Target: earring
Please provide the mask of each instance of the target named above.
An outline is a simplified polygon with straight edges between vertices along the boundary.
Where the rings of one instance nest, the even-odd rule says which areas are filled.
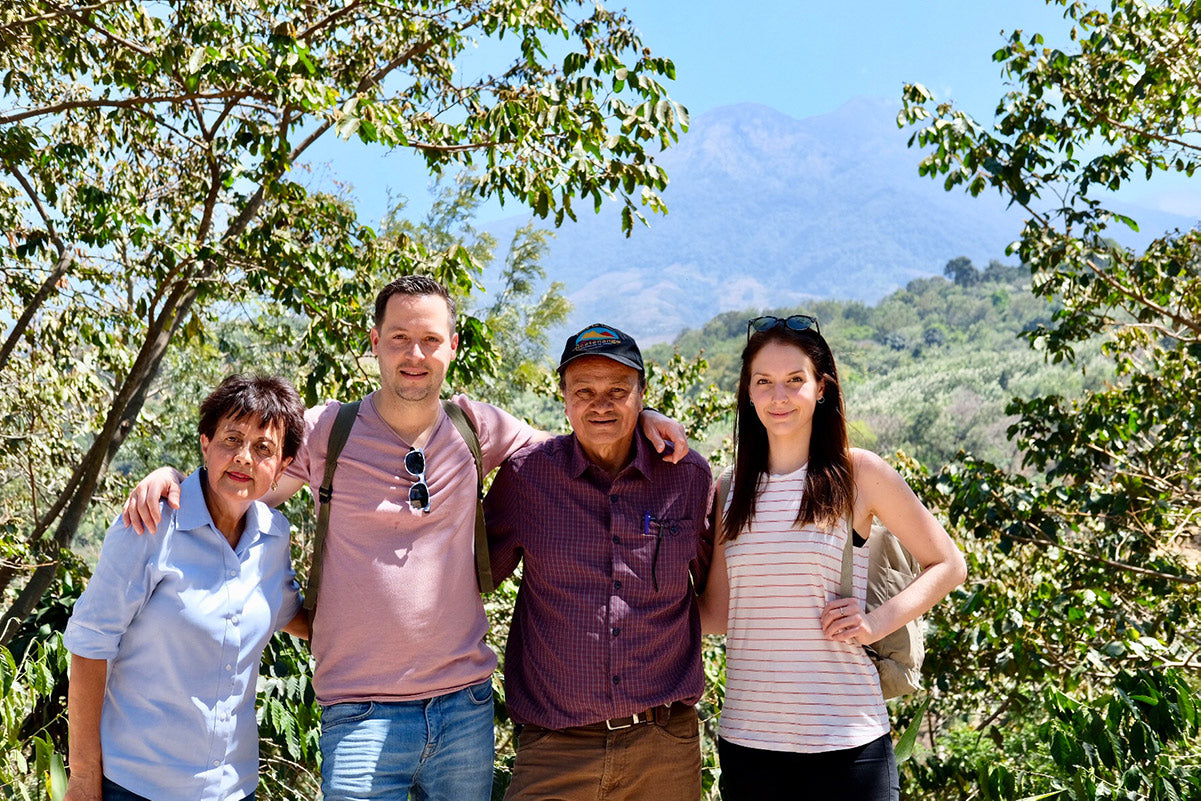
[[[271,490],[274,491],[278,489],[278,481],[273,481],[271,485]]]
[[[755,405],[753,401],[748,401],[749,405],[753,408]]]
[[[817,403],[819,405],[823,404],[825,400],[824,396],[817,398],[816,404]]]

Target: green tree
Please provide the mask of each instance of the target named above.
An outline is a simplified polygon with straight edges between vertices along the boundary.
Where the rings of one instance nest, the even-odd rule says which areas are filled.
[[[981,281],[981,274],[968,257],[961,256],[948,261],[944,268],[944,275],[960,286],[971,286]]]
[[[1059,305],[1051,320],[1027,333],[1055,361],[1073,359],[1080,343],[1100,336],[1118,371],[1113,383],[1074,400],[1054,395],[1014,400],[1009,411],[1021,417],[1010,430],[1024,453],[1025,472],[1009,473],[982,462],[963,460],[930,477],[927,495],[972,541],[972,578],[938,622],[945,635],[932,650],[945,723],[957,719],[988,746],[970,753],[939,751],[911,767],[911,779],[933,796],[979,784],[985,798],[1018,797],[1044,792],[1063,799],[1199,797],[1197,655],[1201,650],[1201,600],[1197,575],[1181,555],[1181,544],[1197,533],[1201,493],[1201,385],[1201,230],[1166,232],[1141,251],[1120,246],[1109,228],[1138,224],[1112,209],[1113,191],[1160,172],[1194,173],[1201,160],[1201,4],[1114,0],[1107,10],[1068,0],[1054,0],[1071,26],[1070,43],[1049,47],[1041,36],[1015,32],[994,56],[1013,88],[998,104],[995,126],[984,126],[917,85],[906,86],[900,124],[918,127],[910,142],[926,149],[919,171],[976,196],[992,188],[1028,214],[1016,251],[1031,271],[1034,292]]]
[[[0,7],[0,223],[7,237],[0,241],[0,316],[11,322],[0,346],[0,412],[7,434],[0,443],[0,525],[3,537],[0,589],[9,605],[0,622],[0,643],[8,640],[55,579],[58,554],[85,524],[114,456],[135,428],[168,348],[203,341],[222,318],[241,313],[299,317],[304,327],[294,345],[294,375],[309,397],[362,388],[366,379],[355,358],[364,350],[365,308],[382,276],[417,270],[431,273],[466,296],[479,267],[468,250],[454,243],[430,248],[408,236],[378,237],[339,199],[307,192],[289,172],[320,138],[334,135],[419,153],[435,175],[473,166],[477,194],[515,199],[556,224],[575,215],[575,201],[617,199],[628,232],[644,207],[658,212],[666,179],[651,150],[674,142],[688,117],[659,84],[675,67],[645,49],[627,17],[578,0],[476,0],[416,3],[327,0],[207,0],[151,6],[129,0],[90,4],[16,0]],[[496,72],[471,79],[456,72],[455,58],[484,39],[502,51]],[[458,365],[468,375],[489,365],[484,325],[467,321],[476,358]]]

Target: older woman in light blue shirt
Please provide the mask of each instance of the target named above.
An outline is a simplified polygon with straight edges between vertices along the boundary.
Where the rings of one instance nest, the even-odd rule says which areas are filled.
[[[220,801],[253,797],[258,779],[258,735],[254,704],[260,656],[273,632],[281,629],[307,638],[308,626],[290,562],[289,525],[282,515],[258,501],[278,479],[302,442],[304,406],[291,384],[278,378],[230,376],[201,404],[200,439],[205,465],[182,482],[178,510],[166,509],[156,533],[141,537],[118,519],[107,533],[93,577],[75,607],[64,638],[72,657],[68,700],[70,736],[68,801],[126,801],[130,799]]]

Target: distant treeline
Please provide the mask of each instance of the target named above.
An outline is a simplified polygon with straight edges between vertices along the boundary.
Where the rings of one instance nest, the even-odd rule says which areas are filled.
[[[737,383],[740,351],[745,342],[747,319],[758,314],[816,314],[838,360],[855,444],[887,454],[901,449],[933,469],[941,466],[961,451],[1016,469],[1017,454],[1005,432],[1014,419],[1005,408],[1013,396],[1030,397],[1053,394],[1071,397],[1105,382],[1113,372],[1096,343],[1078,351],[1076,365],[1049,363],[1041,351],[1033,350],[1023,334],[1048,324],[1056,309],[1031,293],[1029,269],[993,261],[982,270],[962,256],[946,263],[945,275],[918,279],[871,306],[857,301],[822,300],[795,307],[733,311],[716,316],[701,328],[686,330],[671,344],[649,347],[647,357],[662,364],[676,351],[688,359],[703,353],[710,365],[707,378],[720,388],[732,391]],[[713,431],[714,442],[730,431]]]

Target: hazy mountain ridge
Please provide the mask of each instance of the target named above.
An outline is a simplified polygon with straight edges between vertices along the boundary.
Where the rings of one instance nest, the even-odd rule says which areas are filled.
[[[622,237],[614,207],[597,215],[581,210],[579,222],[558,229],[545,262],[549,278],[564,282],[575,310],[566,328],[575,329],[599,319],[616,324],[648,343],[668,340],[684,328],[698,326],[724,310],[797,304],[808,298],[833,298],[873,302],[916,278],[940,273],[947,260],[964,254],[980,265],[1004,257],[1004,249],[1020,232],[1023,217],[992,194],[978,198],[944,191],[941,181],[918,177],[919,152],[906,147],[910,132],[896,128],[896,102],[858,97],[829,114],[798,120],[759,104],[743,104],[716,109],[694,119],[690,131],[658,158],[671,178],[664,196],[671,213],[649,217],[651,228],[638,226],[631,238]],[[1148,232],[1192,221],[1142,209],[1135,214]],[[523,219],[515,218],[486,227],[504,243]]]

